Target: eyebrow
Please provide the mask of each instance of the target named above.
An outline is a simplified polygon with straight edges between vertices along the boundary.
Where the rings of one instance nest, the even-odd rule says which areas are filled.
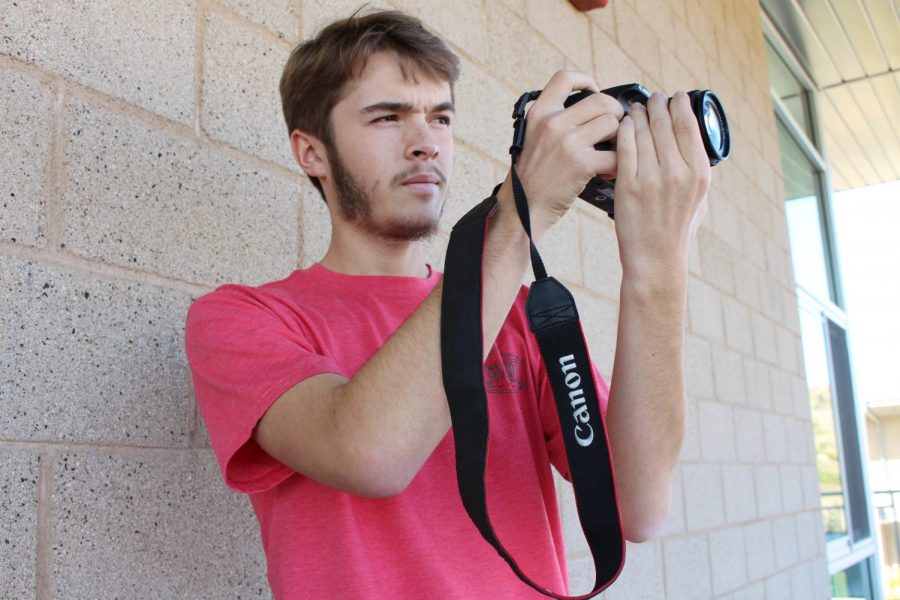
[[[383,101],[364,107],[359,111],[363,114],[369,114],[375,112],[383,111],[405,113],[411,112],[415,109],[411,103]],[[455,112],[453,103],[448,101],[434,106],[427,112],[441,112],[446,111]]]

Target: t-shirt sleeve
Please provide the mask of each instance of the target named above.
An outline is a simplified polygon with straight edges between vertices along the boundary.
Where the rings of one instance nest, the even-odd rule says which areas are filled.
[[[259,291],[244,286],[226,285],[200,298],[188,310],[185,329],[185,346],[197,402],[209,435],[211,444],[228,487],[238,492],[253,493],[264,491],[283,481],[296,472],[266,453],[252,438],[253,429],[273,403],[287,390],[306,378],[323,373],[340,373],[332,359],[317,352],[314,344],[299,326],[290,325]]]
[[[560,423],[551,384],[541,359],[536,377],[537,381],[538,400],[544,431],[545,438],[551,462],[558,472],[567,480],[571,482],[571,477],[565,452],[564,440],[561,433]],[[591,361],[592,373],[597,391],[601,414],[605,420],[608,405],[609,391],[608,385],[596,365]]]

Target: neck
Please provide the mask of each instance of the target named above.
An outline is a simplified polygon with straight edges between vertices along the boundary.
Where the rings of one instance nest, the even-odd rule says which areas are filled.
[[[327,252],[320,264],[332,271],[349,275],[383,275],[417,277],[428,277],[431,271],[425,263],[422,242],[387,240],[352,228],[333,227],[331,241]]]

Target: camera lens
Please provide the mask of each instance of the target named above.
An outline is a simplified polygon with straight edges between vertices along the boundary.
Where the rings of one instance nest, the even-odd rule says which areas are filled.
[[[714,93],[708,90],[694,90],[689,93],[691,104],[701,130],[701,136],[711,165],[715,165],[728,157],[731,149],[730,133],[724,111],[720,102]]]
[[[710,143],[716,148],[721,150],[722,136],[722,126],[714,107],[709,99],[705,99],[703,109],[704,121],[708,135],[710,139]]]

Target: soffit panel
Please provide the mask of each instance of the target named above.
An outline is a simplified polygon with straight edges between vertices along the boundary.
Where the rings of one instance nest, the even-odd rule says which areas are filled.
[[[900,178],[900,140],[894,128],[900,118],[900,97],[894,89],[893,94],[887,93],[883,99],[879,97],[872,83],[872,78],[845,84],[862,112],[863,121],[871,133],[871,137],[878,140],[879,145],[884,149],[884,154],[874,158],[880,158],[884,165],[884,176],[896,178]]]
[[[848,128],[840,110],[835,106],[832,97],[826,93],[822,93],[819,97],[818,107],[821,120],[821,126],[826,129],[835,142],[844,152],[849,162],[862,178],[866,185],[871,185],[881,182],[871,162],[856,138]]]
[[[841,116],[875,171],[879,181],[890,181],[897,178],[887,156],[887,149],[884,142],[892,138],[892,131],[876,134],[873,128],[877,121],[877,114],[881,112],[880,105],[877,101],[871,102],[861,109],[849,85],[843,85],[826,90],[825,94],[829,96],[834,106],[838,108]]]
[[[859,0],[828,0],[852,44],[856,55],[862,65],[867,75],[871,76],[883,73],[888,71],[887,60],[871,24],[868,14]]]
[[[889,65],[892,70],[900,69],[900,22],[896,9],[896,5],[889,0],[866,0],[865,5]]]
[[[841,79],[845,81],[860,78],[866,76],[862,65],[856,55],[854,48],[843,29],[829,2],[821,0],[800,0],[800,7],[809,20],[812,29],[816,34],[840,75]],[[822,40],[827,40],[823,44]]]
[[[832,177],[832,183],[839,190],[896,180],[900,175],[900,45],[900,22],[896,0],[761,0],[761,5],[816,89],[822,138],[826,141],[829,164],[838,174]]]

